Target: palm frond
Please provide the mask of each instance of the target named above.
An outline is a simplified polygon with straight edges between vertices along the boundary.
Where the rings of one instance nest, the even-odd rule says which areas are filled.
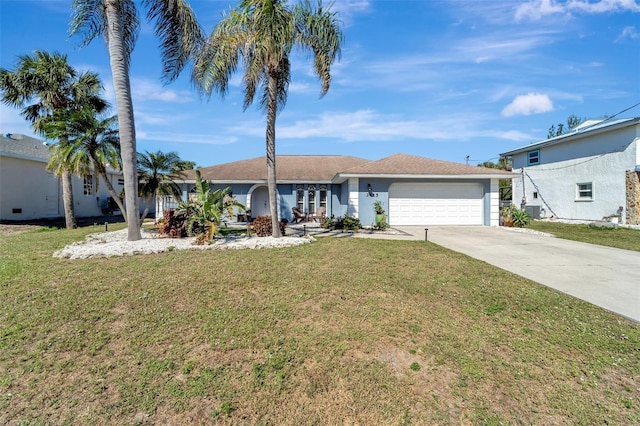
[[[314,71],[322,82],[321,96],[325,95],[329,89],[331,81],[330,69],[335,60],[340,58],[341,52],[340,46],[343,42],[343,34],[336,13],[324,8],[319,0],[315,9],[308,0],[306,0],[296,6],[295,10],[296,18],[297,42],[300,47],[313,53],[314,61]]]
[[[107,20],[105,14],[105,9],[104,0],[73,0],[71,6],[75,13],[74,13],[70,22],[69,36],[73,36],[81,33],[83,37],[81,44],[81,48],[87,45],[94,39],[99,36],[106,36],[106,26]]]
[[[87,45],[98,36],[103,36],[108,46],[109,43],[108,34],[108,20],[106,12],[107,0],[73,0],[71,6],[74,12],[70,24],[69,35],[82,34],[83,38],[80,46],[83,47]],[[111,1],[110,5],[116,8],[117,14],[122,25],[122,37],[124,49],[125,66],[129,69],[129,62],[138,36],[140,25],[137,8],[134,0],[118,0],[117,2]]]
[[[148,7],[147,19],[155,22],[155,34],[161,41],[161,50],[163,61],[163,78],[169,82],[175,80],[188,62],[194,58],[204,42],[204,34],[192,9],[185,0],[144,0],[144,4]]]

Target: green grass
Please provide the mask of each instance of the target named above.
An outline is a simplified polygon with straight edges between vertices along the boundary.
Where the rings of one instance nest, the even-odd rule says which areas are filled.
[[[105,259],[63,260],[51,257],[52,252],[99,228],[4,235],[0,241],[0,424],[206,424],[289,425],[360,424],[401,425],[446,424],[620,424],[640,424],[640,328],[623,318],[431,243],[329,237],[305,246],[268,250],[182,251]]]
[[[533,221],[526,227],[539,231],[550,233],[560,238],[594,244],[635,251],[640,251],[640,230],[620,227],[616,229],[612,228],[590,228],[586,225],[582,224],[570,224],[541,221]]]

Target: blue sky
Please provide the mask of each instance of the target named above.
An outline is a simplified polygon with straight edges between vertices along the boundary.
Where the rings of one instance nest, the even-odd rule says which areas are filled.
[[[335,0],[334,7],[343,24],[345,38],[340,61],[332,69],[333,81],[327,96],[319,98],[320,86],[306,53],[292,57],[292,78],[287,105],[278,115],[276,131],[276,154],[336,154],[378,159],[398,152],[463,163],[468,159],[470,164],[497,159],[499,153],[544,139],[551,124],[565,122],[570,113],[586,119],[616,114],[640,101],[640,2],[633,0],[524,0],[520,1],[456,0]],[[243,94],[239,76],[234,76],[229,94],[223,100],[216,95],[203,100],[192,87],[188,69],[176,82],[165,86],[160,82],[161,66],[156,37],[142,14],[143,23],[130,70],[136,123],[138,151],[176,151],[184,159],[205,166],[265,155],[265,116],[256,104],[242,112]],[[99,39],[80,49],[80,37],[68,37],[71,0],[0,0],[0,67],[14,69],[18,55],[40,50],[64,52],[76,69],[98,72],[104,82],[106,98],[115,105],[107,52],[103,40]],[[210,33],[222,13],[238,1],[197,0],[190,2],[206,32]],[[0,132],[32,134],[16,109],[0,106]],[[640,116],[640,107],[635,107],[620,117]]]

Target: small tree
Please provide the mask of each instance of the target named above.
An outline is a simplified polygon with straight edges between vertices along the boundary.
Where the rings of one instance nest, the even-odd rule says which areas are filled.
[[[229,187],[219,190],[213,190],[210,182],[202,179],[200,171],[196,169],[195,184],[195,188],[196,192],[195,197],[185,202],[180,203],[177,210],[180,214],[184,214],[187,217],[185,225],[187,234],[191,236],[205,234],[207,239],[212,240],[220,225],[225,218],[228,219],[232,218],[234,206],[245,211],[245,206],[239,203],[231,196]]]
[[[180,188],[173,180],[181,176],[181,165],[184,163],[176,152],[162,153],[160,150],[154,153],[145,151],[145,153],[138,153],[138,191],[140,195],[145,201],[145,207],[140,219],[140,227],[149,212],[152,203],[155,198],[159,196],[171,196],[180,201],[182,195]]]
[[[109,193],[120,210],[126,220],[125,208],[119,195],[115,190],[107,174],[107,169],[120,170],[120,159],[119,140],[117,126],[117,116],[105,117],[90,107],[86,107],[80,110],[72,112],[68,120],[54,120],[44,125],[48,132],[65,132],[68,136],[68,143],[53,146],[47,168],[55,168],[62,164],[67,164],[69,171],[81,177],[91,175],[92,172],[96,174],[96,193],[98,193],[99,182],[101,177]]]
[[[566,131],[564,123],[559,123],[556,128],[553,124],[549,129],[547,137],[549,139],[555,137],[560,136],[572,130],[583,122],[584,120],[580,118],[573,114],[572,114],[567,118]]]

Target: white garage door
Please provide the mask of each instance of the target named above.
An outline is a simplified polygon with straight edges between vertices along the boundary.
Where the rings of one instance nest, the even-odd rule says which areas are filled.
[[[471,183],[397,183],[391,185],[389,191],[389,224],[394,225],[483,225],[483,190],[481,184]]]

